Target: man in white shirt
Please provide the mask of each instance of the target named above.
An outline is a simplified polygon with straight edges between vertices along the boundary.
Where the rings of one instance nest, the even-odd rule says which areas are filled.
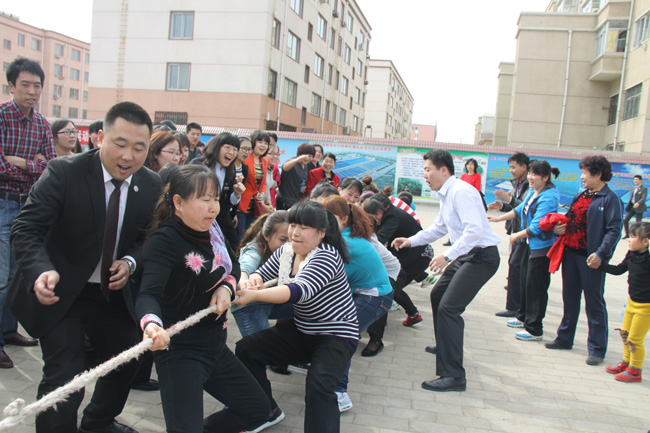
[[[482,287],[496,273],[500,260],[496,246],[500,240],[492,231],[480,196],[477,190],[469,184],[455,178],[453,159],[448,150],[431,150],[425,156],[424,177],[432,190],[437,191],[441,202],[439,215],[430,227],[409,238],[396,238],[392,245],[397,249],[429,244],[448,234],[453,245],[432,259],[429,269],[442,274],[430,294],[434,320],[434,330],[437,346],[427,346],[426,351],[437,355],[436,366],[437,379],[423,382],[422,388],[433,391],[464,391],[466,387],[465,371],[463,367],[463,345],[464,323],[461,315]]]

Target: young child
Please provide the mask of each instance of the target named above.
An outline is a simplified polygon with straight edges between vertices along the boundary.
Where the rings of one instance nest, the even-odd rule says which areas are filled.
[[[614,275],[621,275],[628,270],[629,298],[625,310],[623,322],[620,334],[624,344],[624,356],[623,361],[614,366],[607,366],[605,371],[615,375],[616,380],[624,382],[641,382],[642,378],[641,374],[645,353],[644,340],[650,327],[650,287],[647,283],[650,279],[650,255],[648,250],[650,239],[650,223],[643,222],[634,224],[630,229],[629,236],[629,250],[622,263],[616,266],[607,264],[602,265],[599,269]]]

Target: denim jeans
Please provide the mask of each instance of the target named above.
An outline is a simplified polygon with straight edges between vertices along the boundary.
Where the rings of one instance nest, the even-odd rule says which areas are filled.
[[[236,214],[237,218],[237,226],[235,230],[240,241],[241,241],[246,230],[255,222],[256,218],[253,213],[245,213],[237,210]]]
[[[242,338],[259,331],[269,328],[269,319],[275,320],[278,319],[289,319],[293,318],[293,305],[288,303],[283,304],[279,304],[261,303],[252,303],[233,311],[233,315],[241,334]]]
[[[359,333],[365,331],[370,325],[383,316],[387,314],[392,304],[393,298],[393,292],[379,297],[364,295],[354,295],[353,297],[357,311],[357,316],[359,324]],[[347,392],[348,378],[350,366],[351,363],[349,363],[335,390],[338,392]]]
[[[15,259],[11,251],[10,242],[10,233],[13,222],[22,207],[23,204],[16,201],[8,200],[0,197],[0,350],[2,350],[5,344],[5,338],[15,336],[17,332],[17,321],[10,309],[6,299],[6,293],[13,279],[16,269]]]

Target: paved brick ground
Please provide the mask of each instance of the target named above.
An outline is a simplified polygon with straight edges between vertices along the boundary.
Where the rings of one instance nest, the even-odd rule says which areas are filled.
[[[467,371],[468,389],[462,393],[434,393],[420,389],[421,381],[435,378],[434,356],[424,352],[424,347],[432,342],[432,318],[428,298],[429,290],[413,284],[407,289],[426,320],[410,329],[400,325],[405,315],[400,311],[390,313],[383,352],[374,358],[364,358],[357,354],[353,359],[349,389],[354,407],[340,417],[343,433],[452,432],[478,433],[483,432],[605,432],[646,433],[650,428],[650,378],[640,384],[625,384],[617,382],[604,371],[604,366],[593,367],[586,365],[586,319],[583,311],[580,319],[574,349],[570,351],[549,351],[542,345],[553,339],[562,314],[560,272],[552,277],[548,312],[545,321],[545,334],[543,342],[520,342],[513,337],[514,331],[505,326],[505,321],[493,315],[505,305],[504,283],[507,272],[508,239],[500,222],[492,227],[502,238],[500,248],[502,260],[499,270],[483,289],[465,313],[465,367]],[[5,348],[16,364],[16,368],[0,371],[0,403],[2,407],[19,397],[33,402],[41,370],[40,350],[36,348],[23,349],[10,346]],[[280,424],[266,431],[270,433],[302,432],[304,409],[304,376],[296,373],[286,377],[269,373],[273,383],[275,397],[288,417]],[[124,412],[118,419],[143,432],[165,432],[159,394],[133,391]],[[605,362],[614,363],[622,359],[622,344],[613,328],[620,326],[622,309],[627,299],[627,276],[607,277],[606,291],[610,328],[610,347]],[[418,205],[418,214],[425,224],[430,223],[438,212],[437,206]],[[217,401],[206,395],[205,412],[209,413],[221,407]],[[614,259],[617,264],[627,252],[627,242],[620,242]],[[13,431],[33,432],[33,419]],[[231,326],[230,347],[239,337],[236,326]],[[436,252],[444,249],[441,240],[433,244]],[[365,347],[367,334],[359,347]]]

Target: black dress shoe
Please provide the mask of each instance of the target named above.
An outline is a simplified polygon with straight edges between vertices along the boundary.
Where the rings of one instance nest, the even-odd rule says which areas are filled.
[[[79,433],[138,433],[137,431],[127,426],[116,421],[112,421],[114,422],[108,426],[100,428],[90,429],[85,428],[81,425],[79,429]]]
[[[586,360],[586,364],[588,365],[595,366],[599,365],[603,362],[603,358],[596,355],[589,355]]]
[[[20,346],[24,347],[35,346],[38,344],[38,340],[26,337],[18,333],[13,337],[5,338],[5,344],[10,345]]]
[[[429,345],[431,346],[426,346],[425,351],[427,352],[435,355],[437,351],[437,346],[433,345]]]
[[[546,349],[559,350],[570,350],[573,348],[570,346],[566,346],[561,344],[555,340],[553,341],[545,344]]]
[[[624,236],[620,239],[624,240],[629,238],[629,236],[627,235]]]
[[[363,350],[361,354],[361,356],[366,357],[371,357],[375,356],[382,350],[384,346],[382,340],[380,339],[377,340],[371,339],[368,344]]]
[[[441,377],[434,380],[422,382],[422,388],[427,390],[439,392],[462,391],[466,390],[466,378]]]
[[[515,317],[517,312],[511,310],[505,309],[495,313],[495,316],[508,318]]]
[[[291,375],[291,373],[288,369],[288,365],[279,366],[275,365],[270,365],[269,368],[271,371],[277,374],[284,375]]]
[[[7,368],[12,368],[14,365],[12,361],[9,356],[8,356],[4,350],[0,350],[0,368],[9,369]]]
[[[143,391],[158,391],[160,388],[159,383],[157,380],[151,379],[150,380],[146,382],[132,383],[131,388],[132,389]]]

